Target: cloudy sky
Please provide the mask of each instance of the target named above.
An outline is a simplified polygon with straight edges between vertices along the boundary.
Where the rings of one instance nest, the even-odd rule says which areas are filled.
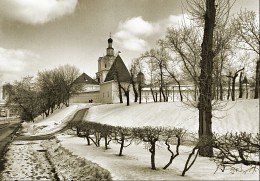
[[[0,84],[6,82],[11,82],[15,80],[19,80],[24,76],[31,75],[35,76],[38,71],[52,69],[60,65],[69,64],[74,65],[84,72],[93,77],[97,69],[97,63],[98,57],[105,55],[110,31],[114,41],[113,46],[116,52],[121,50],[121,56],[127,65],[135,58],[145,51],[150,49],[155,46],[157,40],[165,34],[165,31],[168,26],[178,26],[183,18],[185,18],[185,11],[182,6],[184,0],[0,0]],[[232,10],[233,14],[241,9],[247,9],[259,12],[259,0],[237,0]]]

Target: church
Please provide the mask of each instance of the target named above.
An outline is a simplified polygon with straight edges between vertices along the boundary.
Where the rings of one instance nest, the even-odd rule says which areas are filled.
[[[96,73],[96,80],[93,79],[85,73],[81,74],[75,81],[74,83],[83,85],[83,91],[73,94],[69,102],[76,103],[85,103],[89,102],[98,103],[119,103],[119,97],[118,80],[122,86],[130,84],[131,77],[129,72],[127,68],[119,54],[115,55],[113,46],[112,45],[114,40],[110,37],[108,40],[108,46],[106,50],[106,55],[98,58],[98,70]],[[124,100],[126,96],[122,96]]]

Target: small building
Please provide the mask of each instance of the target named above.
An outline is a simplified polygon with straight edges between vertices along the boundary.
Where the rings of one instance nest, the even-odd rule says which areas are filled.
[[[82,87],[82,91],[75,93],[74,93],[70,99],[70,102],[77,103],[87,103],[91,101],[89,100],[93,100],[90,102],[100,102],[99,92],[100,88],[99,83],[97,82],[85,73],[82,73],[74,82],[74,84],[77,84]]]

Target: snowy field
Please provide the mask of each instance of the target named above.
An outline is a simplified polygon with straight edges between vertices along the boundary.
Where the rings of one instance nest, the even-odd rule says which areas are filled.
[[[105,151],[104,144],[98,148],[93,145],[87,146],[87,140],[71,135],[59,135],[58,138],[63,146],[75,154],[97,163],[102,167],[110,171],[114,180],[179,180],[183,179],[188,180],[199,180],[203,179],[212,180],[258,180],[259,176],[259,171],[245,173],[237,172],[233,174],[226,170],[224,173],[219,170],[214,174],[217,167],[215,163],[207,158],[199,157],[191,169],[187,172],[185,177],[180,176],[189,153],[191,152],[192,147],[184,146],[180,146],[180,155],[175,159],[170,167],[166,170],[161,169],[169,162],[170,154],[162,143],[157,145],[156,156],[156,162],[157,170],[155,171],[150,169],[150,154],[147,148],[142,144],[137,145],[133,144],[124,149],[122,157],[117,156],[119,149],[119,145],[114,143],[110,143],[110,149]],[[116,125],[131,127],[151,126],[178,127],[182,127],[192,132],[197,132],[198,128],[198,111],[180,102],[164,103],[133,104],[128,107],[122,104],[101,105],[90,108],[89,112],[85,119],[86,120],[97,122],[105,124]],[[228,131],[236,132],[237,131],[245,131],[251,133],[259,133],[259,100],[237,100],[239,101],[225,103],[221,104],[222,110],[217,110],[213,112],[214,117],[212,126],[214,131],[218,133],[224,133]]]
[[[211,180],[258,180],[259,176],[259,172],[251,172],[245,173],[237,172],[233,174],[227,170],[223,173],[219,170],[214,174],[217,167],[215,163],[207,158],[199,157],[191,169],[187,172],[185,177],[180,176],[188,155],[193,147],[183,146],[180,147],[180,155],[176,158],[168,169],[164,170],[162,168],[168,163],[170,154],[162,143],[158,144],[156,150],[156,164],[157,170],[150,169],[150,154],[144,144],[133,144],[125,148],[121,157],[117,156],[119,149],[119,145],[112,142],[110,144],[110,149],[105,150],[103,142],[99,148],[93,145],[87,146],[87,141],[83,138],[76,137],[75,135],[61,134],[56,136],[63,147],[74,154],[98,164],[110,172],[114,180],[200,180],[204,179]],[[192,132],[197,132],[198,128],[198,114],[197,110],[179,102],[169,103],[132,104],[128,107],[124,104],[117,104],[99,105],[91,107],[88,114],[84,120],[99,122],[105,124],[117,125],[133,127],[149,126],[182,127]],[[213,131],[220,133],[224,133],[227,131],[244,131],[252,133],[259,133],[259,100],[237,100],[239,101],[225,103],[226,106],[221,110],[214,111],[213,125]],[[78,109],[86,107],[91,105],[74,105],[59,111],[54,114],[47,119],[34,123],[30,123],[29,128],[35,128],[30,130],[26,124],[27,130],[29,135],[42,134],[47,134],[56,129],[60,129],[63,122],[68,120],[72,113],[75,113]],[[41,125],[45,125],[44,129]]]
[[[154,126],[175,127],[184,128],[192,132],[198,132],[198,110],[195,108],[180,102],[169,102],[167,103],[147,103],[149,104],[142,103],[141,105],[137,103],[133,104],[128,107],[123,104],[100,105],[91,108],[86,118],[85,119],[89,121],[98,122],[104,124],[117,125],[129,127]],[[252,133],[259,133],[259,100],[253,99],[255,100],[243,100],[224,102],[216,107],[217,110],[213,111],[212,128],[213,132],[222,133],[226,133],[227,131],[231,131],[235,132],[244,131]]]

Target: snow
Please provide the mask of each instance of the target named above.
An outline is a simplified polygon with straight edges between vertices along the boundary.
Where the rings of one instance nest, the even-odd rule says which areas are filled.
[[[185,177],[180,176],[189,153],[191,152],[192,147],[188,146],[180,146],[180,155],[175,159],[170,167],[166,170],[161,169],[169,162],[170,155],[165,146],[160,142],[156,149],[156,162],[157,170],[155,171],[150,168],[150,154],[144,144],[133,144],[123,150],[124,157],[117,156],[119,149],[119,144],[110,143],[110,149],[105,150],[104,146],[97,147],[93,144],[87,147],[87,141],[83,138],[79,138],[73,135],[59,135],[57,138],[61,141],[61,145],[75,154],[97,163],[102,167],[110,171],[114,181],[115,180],[199,180],[203,179],[212,180],[258,180],[259,176],[258,170],[253,173],[249,172],[247,173],[237,172],[233,174],[226,170],[224,173],[219,170],[214,174],[217,167],[215,163],[208,158],[202,157],[198,157],[196,162],[187,173]],[[122,104],[116,104],[100,105],[91,107],[88,114],[85,118],[85,120],[97,122],[104,124],[117,125],[129,127],[154,126],[165,126],[182,127],[192,132],[198,131],[198,110],[180,102],[173,103],[161,103],[133,104],[128,107]],[[233,102],[224,102],[218,106],[218,110],[213,111],[213,131],[220,133],[224,133],[228,131],[245,131],[251,133],[259,133],[259,104],[258,100],[240,100]]]
[[[88,114],[84,120],[117,126],[133,127],[152,126],[175,127],[185,128],[191,132],[198,132],[198,110],[195,108],[181,102],[169,102],[167,103],[144,103],[140,104],[136,103],[129,106],[122,104],[111,104],[95,106],[90,109]],[[236,132],[245,131],[252,133],[259,133],[259,100],[253,99],[255,100],[243,100],[223,102],[217,106],[217,110],[213,110],[212,128],[213,132],[222,133],[222,134],[230,131]]]
[[[45,152],[41,152],[39,151],[43,149],[40,145],[39,141],[14,141],[9,147],[9,148],[5,156],[5,157],[7,161],[5,164],[5,169],[0,176],[1,181],[2,180],[54,180],[54,173],[52,172],[52,168],[49,163],[45,156]]]
[[[80,109],[86,108],[90,107],[90,104],[84,104],[78,103],[80,104],[72,104],[68,107],[64,107],[63,109],[58,109],[54,112],[56,113],[51,114],[45,119],[37,118],[35,121],[35,123],[29,122],[24,122],[23,125],[23,129],[22,131],[23,135],[31,136],[42,135],[53,133],[63,128],[69,120],[71,120],[75,113]]]
[[[119,144],[110,143],[110,149],[105,150],[104,146],[98,147],[93,144],[88,147],[87,142],[84,138],[79,138],[72,135],[59,135],[57,138],[59,139],[62,146],[70,151],[74,154],[96,163],[111,172],[113,180],[203,180],[250,180],[258,180],[259,176],[258,171],[245,173],[239,172],[232,174],[228,171],[222,172],[219,170],[214,174],[217,167],[215,163],[204,157],[198,157],[196,161],[189,171],[187,172],[185,177],[180,176],[192,147],[184,146],[180,146],[180,155],[174,159],[172,165],[165,170],[162,169],[168,162],[170,158],[170,154],[162,143],[158,144],[156,150],[156,164],[157,170],[152,170],[150,166],[150,154],[143,144],[136,145],[134,143],[128,147],[124,148],[123,152],[123,156],[117,156],[119,151]],[[176,150],[174,146],[172,150]],[[104,143],[100,144],[104,145]]]
[[[60,145],[73,154],[96,163],[111,173],[113,180],[200,180],[204,179],[211,180],[258,180],[259,176],[259,172],[236,172],[233,174],[228,171],[222,172],[219,170],[214,174],[217,167],[215,163],[208,158],[202,157],[198,157],[196,162],[187,173],[185,177],[180,176],[187,158],[192,148],[191,146],[180,145],[180,155],[173,161],[172,165],[165,170],[161,169],[169,162],[170,155],[163,143],[158,143],[156,150],[156,164],[157,170],[150,169],[150,154],[145,145],[132,143],[129,147],[124,148],[123,152],[123,156],[117,156],[119,149],[119,144],[110,142],[110,149],[105,150],[103,140],[101,140],[101,147],[97,147],[93,144],[88,147],[86,139],[77,137],[76,135],[69,135],[64,133],[57,135],[57,139],[60,141]],[[99,105],[91,107],[88,114],[84,119],[89,121],[93,121],[105,124],[118,125],[129,127],[156,126],[173,127],[182,127],[192,132],[198,132],[198,110],[180,102],[168,103],[155,103],[131,104],[129,107],[124,104],[115,104]],[[212,122],[213,131],[220,133],[224,133],[228,131],[245,131],[251,133],[259,133],[259,100],[239,100],[234,102],[223,102],[220,109],[213,112],[213,124]],[[28,135],[43,134],[49,133],[61,128],[64,123],[68,121],[77,110],[92,105],[81,104],[77,104],[64,109],[57,112],[46,119],[35,123],[24,125],[28,132]],[[172,150],[176,150],[174,146]]]

